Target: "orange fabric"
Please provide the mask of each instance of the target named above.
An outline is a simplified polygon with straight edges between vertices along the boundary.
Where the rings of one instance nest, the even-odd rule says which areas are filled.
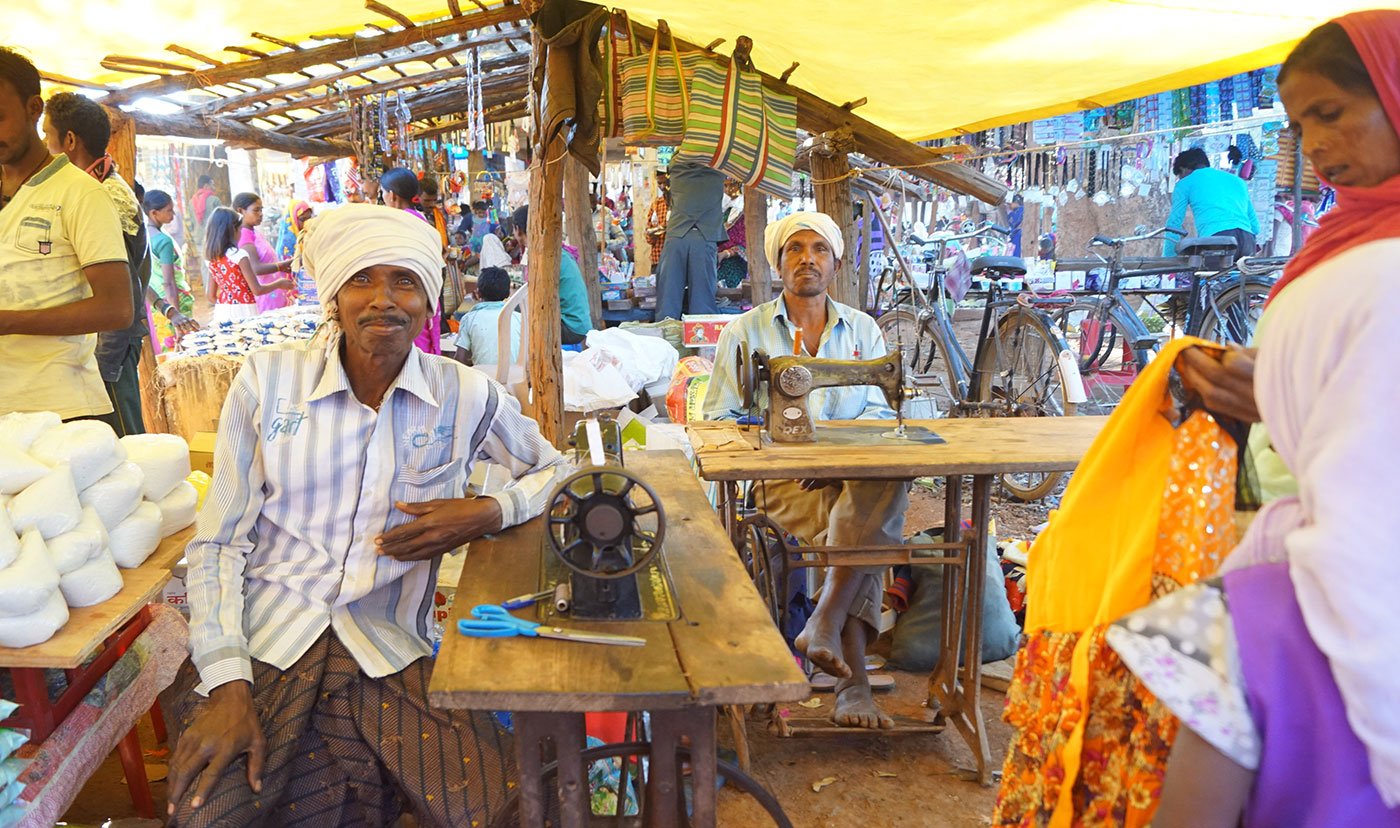
[[[1170,342],[1138,378],[1076,472],[1058,512],[1032,548],[1027,576],[1027,646],[1019,655],[1005,719],[1018,729],[1006,759],[994,824],[1006,826],[1146,826],[1154,811],[1177,723],[1124,668],[1102,637],[1109,624],[1159,595],[1213,573],[1232,546],[1235,446],[1211,416],[1199,411],[1175,429],[1164,414],[1171,413],[1167,384],[1171,366],[1181,350],[1202,341],[1185,339]]]

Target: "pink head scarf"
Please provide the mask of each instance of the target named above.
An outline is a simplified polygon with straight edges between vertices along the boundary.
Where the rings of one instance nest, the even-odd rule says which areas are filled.
[[[1286,268],[1284,274],[1271,291],[1270,300],[1288,285],[1316,265],[1358,245],[1385,238],[1400,237],[1400,175],[1374,187],[1335,187],[1338,205],[1322,218],[1316,231]],[[1400,10],[1370,10],[1345,15],[1332,21],[1341,25],[1354,45],[1369,74],[1392,127],[1400,134],[1400,64],[1395,59],[1400,53]]]

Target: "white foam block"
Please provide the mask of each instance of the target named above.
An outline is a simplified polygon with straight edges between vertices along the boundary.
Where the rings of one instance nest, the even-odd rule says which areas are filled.
[[[22,648],[42,643],[50,638],[69,621],[68,607],[61,593],[56,588],[44,601],[40,609],[29,615],[14,617],[0,618],[0,646],[11,648]]]
[[[160,543],[161,514],[160,509],[153,503],[147,501],[141,503],[130,516],[110,532],[109,547],[118,566],[129,569],[139,567]]]
[[[109,530],[114,528],[133,512],[141,501],[145,478],[141,468],[134,463],[128,461],[121,464],[106,476],[80,492],[79,501],[84,506],[92,506],[97,512],[103,523]]]
[[[67,464],[59,464],[43,477],[15,496],[8,506],[9,515],[15,530],[22,535],[32,528],[36,528],[45,539],[55,537],[76,527],[81,519],[81,507],[72,475]]]
[[[57,413],[46,411],[42,412],[17,412],[0,416],[0,444],[10,445],[22,451],[28,451],[36,439],[46,431],[61,425],[62,419]]]
[[[123,578],[110,552],[104,549],[97,556],[79,568],[61,577],[59,587],[66,604],[71,607],[84,607],[93,606],[108,600],[120,592],[124,584]]]
[[[47,473],[49,467],[32,457],[26,452],[14,446],[0,443],[0,494],[13,494],[21,491]]]
[[[196,520],[198,495],[194,486],[186,480],[179,484],[164,498],[156,503],[162,514],[161,537],[165,538],[191,525]]]
[[[50,556],[58,572],[63,575],[82,567],[107,547],[109,538],[107,529],[92,507],[85,507],[79,524],[75,529],[51,539],[46,544]]]
[[[7,509],[0,505],[0,569],[10,566],[18,556],[20,548],[19,538],[13,527],[9,518]]]
[[[77,490],[85,489],[112,471],[125,459],[125,450],[110,426],[100,421],[84,420],[65,423],[56,428],[45,431],[32,445],[29,453],[35,458],[51,466],[66,462],[70,465]]]
[[[147,500],[160,501],[191,473],[188,444],[176,435],[160,434],[127,435],[120,441],[126,451],[128,460],[140,466],[145,476],[143,495]]]
[[[10,566],[0,571],[0,617],[11,617],[27,615],[38,611],[58,585],[59,574],[50,557],[44,541],[37,531],[30,530],[22,537],[20,554]]]

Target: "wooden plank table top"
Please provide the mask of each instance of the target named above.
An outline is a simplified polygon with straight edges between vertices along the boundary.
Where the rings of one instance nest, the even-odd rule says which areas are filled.
[[[138,568],[121,570],[124,584],[122,590],[108,601],[91,607],[71,608],[69,622],[46,642],[20,649],[0,647],[0,668],[40,668],[73,669],[78,667],[100,647],[102,643],[150,603],[159,599],[162,589],[171,577],[170,566],[179,559],[194,530],[190,527],[163,540],[155,552]]]
[[[926,428],[946,440],[938,444],[886,441],[872,445],[822,443],[820,429],[892,425],[886,421],[846,421],[818,423],[818,443],[770,443],[759,447],[757,427],[744,427],[728,421],[710,421],[689,424],[701,477],[708,481],[784,479],[895,479],[927,476],[1069,471],[1076,467],[1104,425],[1108,417],[1075,416],[1023,418],[958,418],[931,420],[906,420],[906,426]]]
[[[663,553],[674,584],[680,617],[677,621],[567,622],[569,627],[644,637],[646,646],[624,647],[530,638],[491,639],[466,637],[456,632],[457,621],[470,613],[471,607],[538,590],[545,522],[540,518],[470,545],[429,688],[429,701],[437,707],[546,712],[662,710],[688,707],[800,700],[808,697],[808,683],[776,628],[684,455],[675,451],[627,452],[625,466],[655,490],[667,517]]]

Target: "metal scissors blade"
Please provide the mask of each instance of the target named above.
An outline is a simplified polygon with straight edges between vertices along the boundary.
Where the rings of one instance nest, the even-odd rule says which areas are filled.
[[[645,638],[589,631],[565,628],[540,626],[533,632],[537,636],[543,638],[551,638],[561,640],[600,644],[629,646],[643,646],[647,643]]]

